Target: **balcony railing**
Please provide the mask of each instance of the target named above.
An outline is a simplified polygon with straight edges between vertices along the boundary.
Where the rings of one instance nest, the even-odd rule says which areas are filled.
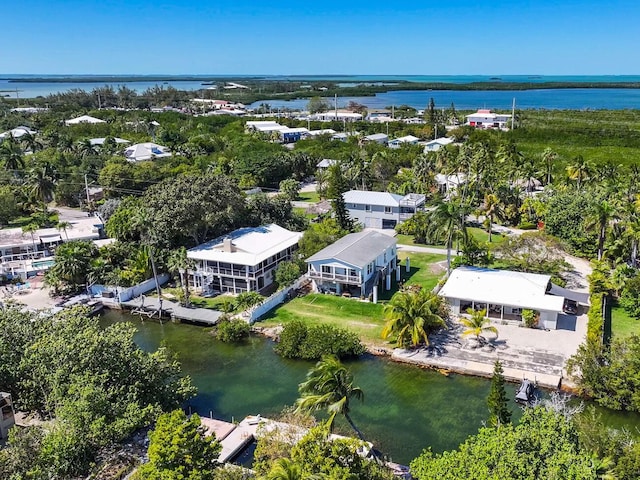
[[[359,275],[347,275],[332,273],[313,271],[309,271],[308,274],[310,278],[318,280],[336,281],[358,285],[362,283]]]

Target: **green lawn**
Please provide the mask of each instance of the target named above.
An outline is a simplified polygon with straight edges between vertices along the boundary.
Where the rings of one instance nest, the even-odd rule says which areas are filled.
[[[383,345],[389,343],[379,338],[384,324],[383,313],[383,306],[397,290],[397,284],[393,275],[392,290],[380,292],[379,303],[375,304],[331,295],[313,294],[298,298],[282,305],[268,314],[259,324],[266,326],[274,326],[280,324],[285,324],[293,320],[303,320],[312,324],[326,323],[346,328],[356,333],[366,344]],[[437,283],[443,273],[442,269],[432,267],[434,263],[446,260],[446,255],[398,252],[402,263],[402,279],[408,284],[420,284],[425,288],[432,289]],[[410,259],[410,273],[405,272],[405,259],[408,255]]]
[[[446,261],[446,255],[431,254],[425,253],[418,253],[401,251],[397,253],[401,261],[402,269],[401,267],[402,277],[406,284],[418,284],[430,290],[434,288],[442,276],[444,271],[433,264],[440,262]],[[410,271],[407,275],[405,268],[405,258],[410,257]]]
[[[303,320],[310,325],[323,324],[330,324],[354,331],[364,342],[380,344],[384,343],[380,336],[384,322],[382,310],[384,305],[354,300],[331,295],[319,294],[311,294],[296,298],[272,311],[260,322],[260,326],[274,326],[280,324],[285,324],[294,320]]]
[[[317,217],[319,215],[311,213],[306,213],[306,208],[303,208],[293,207],[293,209],[292,209],[294,212],[302,215],[309,219],[312,219]]]
[[[626,337],[635,334],[640,334],[640,320],[633,318],[620,306],[614,305],[611,310],[612,336],[615,337]]]
[[[316,192],[300,192],[298,195],[297,200],[300,201],[308,202],[313,203],[318,203],[320,200],[319,194]]]
[[[468,227],[467,230],[469,235],[475,238],[481,245],[488,243],[488,234],[484,229],[476,227]],[[428,245],[415,243],[413,235],[398,234],[396,237],[398,241],[398,244],[413,245],[445,249],[445,245]],[[506,237],[498,233],[494,233],[492,236],[492,240],[491,245],[500,244]]]

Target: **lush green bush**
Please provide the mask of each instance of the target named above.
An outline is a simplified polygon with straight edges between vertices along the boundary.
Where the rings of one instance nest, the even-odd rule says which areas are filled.
[[[525,230],[535,230],[537,227],[538,226],[534,223],[526,221],[521,221],[517,226],[518,229]]]
[[[216,333],[218,339],[224,342],[230,343],[239,342],[245,339],[250,334],[250,327],[248,323],[242,320],[236,319],[223,319],[217,324]]]
[[[636,276],[627,281],[620,297],[619,302],[627,313],[637,319],[640,319],[640,276]]]
[[[524,321],[525,326],[528,328],[533,328],[537,325],[538,319],[538,315],[535,311],[528,309],[524,309],[522,312],[522,317]]]
[[[286,358],[298,358],[312,360],[320,359],[324,355],[333,354],[341,358],[349,356],[358,356],[366,351],[356,334],[345,329],[325,324],[314,326],[308,326],[301,321],[294,321],[286,324],[280,336],[280,340],[275,349],[276,353]]]

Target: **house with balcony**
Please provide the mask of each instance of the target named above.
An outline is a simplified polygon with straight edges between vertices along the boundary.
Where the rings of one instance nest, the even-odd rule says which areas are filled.
[[[508,128],[508,123],[511,121],[512,115],[508,114],[497,114],[488,109],[479,109],[477,112],[466,116],[466,121],[465,125],[473,126],[473,127],[485,129],[491,128],[506,129]]]
[[[314,291],[345,296],[371,298],[373,302],[377,304],[378,292],[378,287],[383,285],[388,291],[391,287],[391,278],[394,273],[397,281],[400,274],[400,267],[397,258],[397,240],[393,237],[374,231],[363,231],[347,235],[313,255],[306,260],[307,266],[307,276],[311,280]]]
[[[425,195],[412,193],[403,196],[387,192],[379,192],[352,190],[344,193],[343,197],[349,214],[352,219],[367,228],[392,229],[399,223],[412,217],[416,212],[424,210],[425,200]]]
[[[206,293],[230,293],[237,294],[250,291],[263,291],[273,284],[276,267],[282,262],[292,260],[298,248],[298,242],[303,233],[290,231],[275,224],[257,227],[241,228],[221,237],[188,250],[187,257],[196,260],[196,270],[189,273],[190,284],[197,290]]]

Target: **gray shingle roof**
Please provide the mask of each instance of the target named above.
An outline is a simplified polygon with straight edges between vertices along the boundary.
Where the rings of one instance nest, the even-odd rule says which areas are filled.
[[[349,234],[323,249],[310,257],[306,260],[308,263],[322,260],[335,259],[347,263],[356,267],[363,268],[381,254],[384,250],[397,243],[396,238],[374,231],[364,231],[357,233]]]

